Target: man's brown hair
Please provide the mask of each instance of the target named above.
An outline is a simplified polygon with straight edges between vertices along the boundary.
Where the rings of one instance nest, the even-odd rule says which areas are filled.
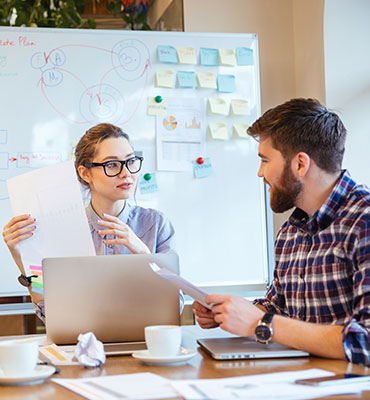
[[[318,101],[314,99],[295,98],[265,112],[247,131],[250,136],[263,140],[267,138],[271,138],[273,147],[281,152],[286,160],[291,160],[294,155],[301,151],[306,153],[312,158],[319,168],[330,173],[338,172],[341,168],[345,148],[346,130],[341,120],[337,114],[329,110]]]

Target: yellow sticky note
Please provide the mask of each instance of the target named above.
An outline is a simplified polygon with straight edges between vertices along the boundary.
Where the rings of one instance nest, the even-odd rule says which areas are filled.
[[[174,71],[170,70],[157,70],[155,74],[156,80],[156,87],[174,88],[175,86],[175,75]]]
[[[227,128],[225,123],[209,123],[209,131],[212,138],[212,139],[223,140],[227,140],[228,138]]]
[[[200,88],[205,88],[216,89],[217,87],[216,79],[215,74],[214,74],[211,72],[197,72],[197,76],[198,82]]]
[[[236,66],[236,57],[235,52],[233,49],[225,48],[220,48],[219,51],[219,55],[220,63],[221,65],[232,66]]]
[[[250,112],[248,102],[247,100],[237,99],[232,99],[231,102],[231,109],[234,115],[250,115]]]
[[[209,104],[209,108],[211,113],[214,114],[218,114],[227,115],[228,113],[228,108],[227,104],[225,100],[221,98],[208,98]]]
[[[235,135],[239,138],[242,138],[247,139],[251,137],[246,133],[246,132],[249,126],[248,124],[238,123],[234,124],[233,125],[233,131]]]
[[[147,112],[148,115],[154,115],[161,116],[166,115],[166,99],[163,99],[162,97],[162,101],[160,103],[156,102],[155,97],[148,97]]]
[[[196,58],[196,53],[194,48],[190,47],[179,47],[175,50],[177,50],[177,54],[178,58],[180,64],[195,64],[197,63]]]

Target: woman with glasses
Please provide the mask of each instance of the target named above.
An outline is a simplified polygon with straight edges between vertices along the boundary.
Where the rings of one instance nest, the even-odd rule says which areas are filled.
[[[126,201],[134,195],[137,185],[138,175],[144,158],[136,156],[127,136],[119,127],[108,124],[101,124],[89,129],[80,140],[75,151],[75,165],[81,184],[89,190],[91,195],[91,201],[86,210],[97,254],[157,253],[172,251],[174,230],[168,219],[159,211],[132,205]]]
[[[91,232],[97,255],[140,253],[157,253],[174,251],[174,228],[168,219],[159,211],[132,205],[126,201],[134,195],[143,158],[135,155],[127,134],[118,127],[107,123],[97,125],[88,130],[80,140],[76,147],[75,154],[75,166],[80,183],[89,191],[91,199],[86,211]],[[19,242],[32,236],[35,229],[35,219],[28,215],[15,216],[4,228],[3,233],[4,240],[23,275],[24,270],[20,254],[17,248]],[[44,319],[42,295],[29,291],[33,302],[38,305],[38,315]]]

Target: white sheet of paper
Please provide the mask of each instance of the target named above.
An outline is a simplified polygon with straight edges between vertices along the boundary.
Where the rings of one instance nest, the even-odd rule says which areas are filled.
[[[42,259],[47,257],[90,256],[96,254],[89,227],[81,193],[74,166],[73,161],[69,161],[42,168],[12,178],[7,181],[11,205],[14,215],[29,214],[36,219],[36,229],[32,237],[20,243],[19,247],[27,275],[29,272],[29,265],[36,265],[41,266]]]
[[[65,351],[59,346],[55,344],[48,345],[39,347],[40,358],[44,361],[44,360],[54,365],[77,365],[79,364],[78,360],[74,361],[74,351],[68,351],[70,352]]]
[[[209,294],[199,288],[195,285],[169,270],[168,269],[159,267],[156,263],[149,263],[149,264],[153,271],[163,278],[169,280],[177,289],[181,290],[188,295],[208,309],[212,309],[212,305],[206,303],[205,299]]]
[[[99,399],[110,400],[115,400],[120,398],[137,399],[135,400],[146,399],[155,399],[174,398],[179,396],[170,384],[170,381],[158,375],[150,373],[137,373],[135,374],[127,374],[106,376],[90,378],[74,379],[52,379],[52,381],[88,399],[95,400]]]
[[[211,398],[215,400],[234,399],[249,399],[262,400],[266,399],[285,400],[295,400],[316,398],[339,394],[358,393],[366,386],[348,384],[328,387],[314,387],[299,385],[294,383],[295,380],[312,378],[335,375],[333,373],[325,370],[317,369],[309,369],[301,371],[291,371],[230,378],[214,379],[172,381],[172,385],[185,399],[200,400]]]
[[[191,171],[193,167],[192,161],[205,154],[205,148],[206,128],[204,120],[205,110],[205,105],[203,99],[199,98],[185,98],[180,96],[176,98],[167,98],[167,116],[156,116],[156,143],[157,169],[165,171]]]

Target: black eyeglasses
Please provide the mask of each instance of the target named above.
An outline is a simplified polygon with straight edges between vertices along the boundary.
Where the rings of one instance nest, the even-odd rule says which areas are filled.
[[[85,167],[89,168],[101,166],[104,168],[104,172],[106,176],[111,177],[117,176],[121,173],[124,165],[130,173],[134,174],[140,171],[144,157],[136,156],[126,160],[110,160],[102,163],[90,162],[84,164]]]

